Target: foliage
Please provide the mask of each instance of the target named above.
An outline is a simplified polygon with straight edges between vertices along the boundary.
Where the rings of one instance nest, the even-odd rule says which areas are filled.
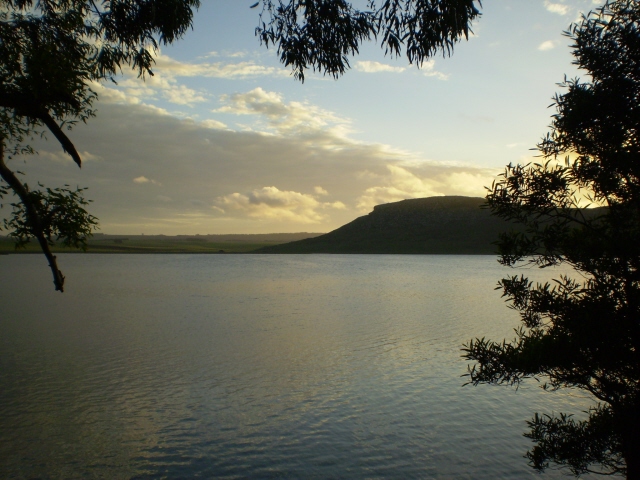
[[[468,38],[471,22],[480,15],[474,0],[388,0],[378,3],[374,0],[367,0],[367,10],[359,10],[346,0],[291,0],[287,1],[262,0],[261,24],[256,28],[256,34],[265,45],[276,45],[282,62],[293,69],[295,78],[304,81],[305,70],[321,71],[336,78],[344,73],[349,67],[348,57],[358,53],[360,44],[364,41],[379,37],[386,54],[401,56],[403,45],[409,62],[419,64],[439,52],[451,55],[454,45],[463,37]]]
[[[87,239],[97,225],[97,219],[82,208],[92,202],[83,198],[83,188],[70,189],[67,184],[62,188],[28,191],[30,203],[35,205],[41,224],[42,233],[50,247],[59,242],[66,247],[71,247],[86,250],[87,246]],[[24,203],[12,203],[13,210],[10,218],[4,220],[4,228],[11,231],[10,236],[16,239],[16,248],[21,248],[27,245],[36,235],[34,228],[28,220],[28,213]]]
[[[91,108],[96,96],[90,87],[91,82],[112,77],[125,65],[131,65],[141,75],[150,74],[153,61],[152,53],[160,43],[167,44],[180,37],[192,23],[192,9],[199,6],[199,0],[103,0],[99,2],[91,0],[3,0],[0,12],[0,104],[0,134],[3,139],[12,143],[20,142],[36,128],[46,125],[78,164],[81,159],[58,124],[68,127],[78,120],[85,121],[94,114]]]
[[[85,203],[78,191],[47,189],[44,199],[28,189],[5,164],[5,156],[34,153],[28,141],[49,131],[80,167],[81,159],[74,145],[65,132],[79,121],[85,122],[94,115],[93,105],[97,97],[91,87],[93,83],[113,78],[125,65],[136,69],[139,76],[152,75],[153,56],[159,45],[172,43],[183,35],[192,24],[193,11],[200,6],[200,0],[0,0],[0,176],[7,183],[0,188],[0,199],[10,191],[19,198],[17,213],[4,227],[14,229],[12,235],[21,246],[31,238],[37,239],[49,261],[56,289],[62,291],[64,279],[49,248],[51,236],[60,234],[74,246],[83,246],[97,219],[85,213],[78,215]],[[361,11],[345,0],[262,0],[262,10],[256,34],[265,46],[276,45],[283,64],[292,66],[295,78],[304,81],[304,70],[311,68],[337,77],[349,67],[348,56],[358,53],[360,42],[379,36],[387,54],[400,55],[404,45],[409,61],[418,63],[440,51],[450,55],[454,45],[463,36],[468,37],[471,22],[480,15],[474,0],[386,0],[379,8],[373,0],[368,0],[368,10]],[[40,207],[56,197],[59,209],[68,209],[61,217],[77,231],[47,230],[52,224]]]
[[[536,413],[532,421],[527,422],[532,431],[524,435],[538,444],[526,455],[530,462],[537,470],[542,470],[548,467],[550,462],[567,465],[575,475],[585,472],[593,472],[590,465],[599,465],[600,469],[595,473],[611,472],[622,473],[624,462],[621,454],[622,448],[619,435],[616,435],[611,426],[614,421],[611,411],[601,406],[591,408],[588,420],[576,421],[569,415],[561,414],[555,417],[547,415],[541,416]]]
[[[97,220],[83,209],[86,204],[80,189],[74,191],[64,188],[30,191],[28,185],[22,183],[5,163],[5,155],[34,153],[28,142],[36,135],[44,135],[46,128],[80,167],[82,159],[65,132],[79,121],[85,122],[95,114],[92,108],[97,96],[91,88],[92,83],[111,78],[124,66],[132,66],[140,76],[152,75],[153,54],[160,44],[168,44],[182,36],[191,25],[193,10],[199,6],[200,0],[1,0],[0,5],[0,175],[7,184],[0,187],[0,197],[11,191],[20,201],[14,205],[14,215],[3,224],[12,231],[19,247],[35,237],[49,260],[56,289],[63,291],[64,278],[49,247],[54,236],[61,239],[66,245],[83,248]]]
[[[570,415],[537,416],[530,422],[531,432],[526,435],[537,444],[527,455],[533,467],[541,471],[552,462],[568,467],[575,476],[590,471],[640,477],[640,220],[640,1],[615,0],[587,16],[565,33],[573,42],[574,63],[589,74],[589,81],[566,80],[561,85],[567,91],[555,97],[556,112],[552,121],[552,131],[537,145],[543,161],[529,166],[509,165],[487,194],[487,202],[494,215],[520,223],[524,230],[505,234],[499,240],[501,263],[511,266],[524,262],[543,267],[561,264],[572,266],[580,280],[562,277],[550,284],[534,284],[522,275],[504,279],[498,284],[512,307],[520,313],[522,324],[512,342],[477,339],[464,346],[465,358],[477,362],[469,371],[470,383],[518,384],[528,377],[545,378],[545,389],[578,388],[591,394],[597,402],[584,421],[574,421]],[[597,210],[577,208],[589,205],[605,206]]]

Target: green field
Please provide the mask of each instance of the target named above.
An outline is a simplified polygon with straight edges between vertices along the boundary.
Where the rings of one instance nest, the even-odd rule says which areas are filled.
[[[190,236],[136,235],[130,236],[97,234],[89,240],[87,251],[66,248],[61,245],[52,247],[53,253],[246,253],[260,248],[311,237],[320,234],[306,233],[296,233],[292,234],[223,235],[206,235]],[[33,241],[24,248],[16,250],[13,242],[9,237],[0,236],[0,253],[41,253],[38,243]]]
[[[496,254],[496,247],[494,243],[502,232],[518,227],[492,215],[490,211],[481,207],[485,201],[482,197],[442,196],[407,200],[376,206],[370,214],[358,218],[327,234],[311,233],[239,234],[213,235],[180,235],[176,236],[154,235],[109,235],[98,233],[89,240],[88,253],[246,253],[291,254],[314,253],[367,254]],[[0,236],[0,253],[16,252],[10,238]],[[34,242],[16,253],[32,253],[39,252],[38,244]],[[601,213],[600,209],[584,210],[585,215],[593,216]],[[79,251],[56,246],[53,252],[77,252]]]

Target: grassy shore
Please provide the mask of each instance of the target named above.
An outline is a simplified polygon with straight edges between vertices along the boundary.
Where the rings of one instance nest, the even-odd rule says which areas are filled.
[[[177,236],[151,235],[136,235],[130,236],[97,234],[89,240],[86,252],[57,245],[51,248],[54,253],[246,253],[260,248],[312,237],[320,234],[306,233],[287,234],[226,235],[181,235]],[[24,248],[16,250],[13,241],[7,237],[0,236],[0,254],[15,253],[42,253],[37,243],[33,241]]]

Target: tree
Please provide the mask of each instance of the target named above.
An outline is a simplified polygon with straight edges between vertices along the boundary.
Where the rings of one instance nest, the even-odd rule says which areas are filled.
[[[11,193],[17,198],[10,217],[3,222],[20,247],[36,238],[49,262],[56,290],[63,291],[64,279],[50,248],[58,240],[69,247],[86,248],[87,239],[97,224],[97,219],[88,213],[82,189],[65,188],[32,190],[5,164],[5,156],[34,153],[28,141],[49,131],[80,167],[82,159],[66,133],[77,121],[85,122],[95,114],[93,107],[98,95],[91,89],[92,83],[112,79],[124,67],[129,66],[137,70],[139,76],[152,75],[153,56],[160,44],[169,44],[180,38],[192,25],[193,12],[201,5],[198,0],[0,0],[0,178],[0,198]],[[369,0],[367,10],[358,10],[347,0],[261,0],[251,7],[263,4],[256,34],[264,45],[276,47],[283,63],[291,67],[295,78],[304,82],[304,72],[309,68],[337,78],[349,68],[348,57],[358,53],[361,42],[379,37],[386,54],[401,55],[403,47],[410,62],[419,64],[439,52],[450,55],[456,42],[469,35],[471,22],[481,14],[474,4],[476,0],[386,0],[378,7],[375,0]]]
[[[295,78],[304,81],[304,73],[308,68],[325,73],[337,78],[349,68],[349,56],[357,54],[362,41],[381,37],[381,45],[387,55],[401,56],[403,47],[409,62],[418,64],[441,51],[443,55],[451,55],[455,44],[463,37],[468,38],[471,24],[481,14],[475,4],[481,5],[481,0],[384,0],[379,3],[374,0],[367,0],[368,10],[355,9],[350,1],[342,0],[295,0],[284,1],[262,0],[261,22],[255,32],[265,46],[276,45],[282,63],[292,67]],[[257,7],[259,2],[251,6]]]
[[[9,156],[34,152],[27,142],[46,128],[58,141],[64,149],[80,167],[81,158],[65,131],[79,121],[85,122],[94,115],[93,104],[96,99],[91,83],[113,77],[125,64],[138,70],[139,75],[152,74],[153,52],[159,45],[170,43],[181,36],[191,25],[193,9],[199,7],[199,0],[122,0],[97,2],[93,0],[3,0],[0,9],[0,175],[6,184],[0,184],[0,198],[11,191],[18,198],[10,219],[4,221],[5,228],[9,228],[19,247],[33,239],[37,240],[49,262],[56,290],[63,291],[64,278],[50,249],[57,239],[69,246],[86,248],[86,240],[97,220],[84,209],[88,202],[83,197],[83,189],[71,190],[67,188],[32,190],[5,164],[5,148]]]
[[[560,85],[567,90],[555,98],[556,113],[552,118],[551,132],[537,145],[543,161],[528,165],[509,165],[489,191],[486,202],[494,214],[520,224],[522,229],[503,235],[498,242],[501,263],[511,267],[524,261],[542,268],[565,263],[574,268],[577,280],[564,275],[550,283],[535,285],[522,275],[503,279],[499,284],[511,307],[519,312],[522,324],[512,342],[475,339],[464,346],[464,358],[476,362],[469,370],[469,383],[476,385],[483,383],[518,385],[527,378],[544,379],[543,389],[576,388],[587,392],[595,399],[586,419],[577,420],[568,414],[534,416],[525,435],[536,444],[526,455],[534,469],[543,470],[552,463],[569,468],[574,475],[591,472],[626,475],[630,479],[640,479],[640,17],[640,2],[633,0],[613,0],[573,25],[565,35],[572,39],[574,63],[589,74],[589,81],[566,80]],[[603,208],[585,210],[586,202]]]

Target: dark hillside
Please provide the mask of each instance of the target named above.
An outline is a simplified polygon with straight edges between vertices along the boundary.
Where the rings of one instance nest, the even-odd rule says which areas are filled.
[[[477,197],[444,196],[408,200],[376,206],[370,214],[361,217],[327,234],[285,244],[270,246],[259,249],[254,253],[374,253],[433,254],[493,254],[496,249],[492,242],[496,241],[499,233],[508,229],[509,225],[504,221],[490,215],[490,211],[480,208],[485,199]]]

